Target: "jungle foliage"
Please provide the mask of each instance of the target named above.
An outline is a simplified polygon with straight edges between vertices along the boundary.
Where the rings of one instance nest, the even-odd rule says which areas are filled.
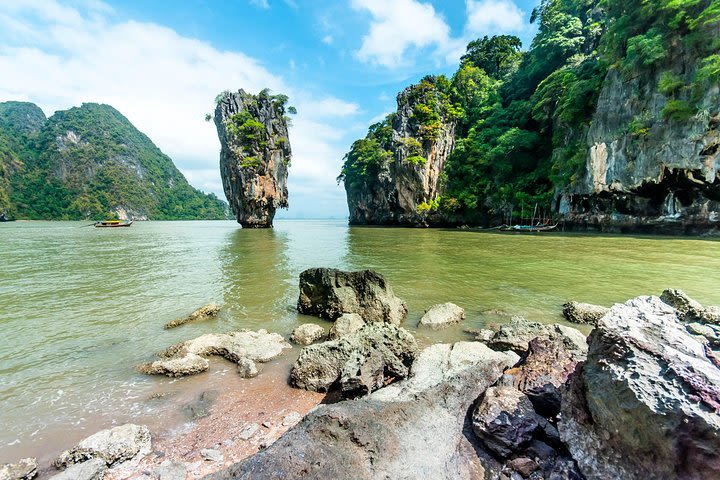
[[[458,120],[456,147],[446,166],[447,187],[436,207],[461,213],[485,212],[503,217],[521,204],[550,206],[557,194],[568,190],[583,178],[587,151],[586,138],[604,78],[610,68],[628,76],[670,67],[679,51],[692,51],[698,60],[694,68],[697,72],[691,82],[671,71],[662,75],[658,90],[667,98],[661,119],[638,117],[628,125],[628,133],[638,138],[648,135],[648,126],[655,121],[683,121],[694,115],[697,109],[693,102],[708,83],[720,80],[720,60],[717,30],[720,22],[720,0],[543,0],[532,14],[531,21],[538,25],[538,32],[528,51],[521,51],[520,39],[510,36],[486,37],[470,42],[453,77],[426,77],[419,85],[431,85],[452,109]],[[382,141],[393,133],[377,134],[392,126],[392,117],[370,128],[366,138],[355,142],[346,156],[339,179],[356,186],[371,181],[378,170],[390,168],[392,144]],[[416,114],[432,133],[440,112],[438,105],[426,104],[428,108],[416,107]]]
[[[95,219],[113,217],[119,208],[155,219],[226,219],[226,205],[213,194],[205,194],[193,188],[168,157],[155,146],[150,139],[139,131],[121,114],[111,106],[89,103],[64,111],[57,112],[47,120],[36,105],[18,102],[0,103],[0,209],[17,218],[40,219]]]

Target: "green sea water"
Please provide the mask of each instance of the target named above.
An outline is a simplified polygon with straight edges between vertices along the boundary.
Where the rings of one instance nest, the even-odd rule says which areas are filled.
[[[560,305],[570,299],[608,305],[642,294],[658,294],[666,287],[680,288],[704,304],[720,304],[720,242],[704,239],[560,234],[508,234],[453,230],[365,228],[349,227],[342,221],[280,221],[273,230],[243,230],[235,222],[140,222],[127,229],[96,229],[79,222],[14,222],[0,225],[0,463],[38,451],[67,448],[57,444],[64,431],[90,430],[92,425],[158,415],[157,406],[147,399],[152,392],[174,380],[138,375],[133,366],[152,358],[152,353],[176,342],[203,334],[243,328],[262,328],[288,335],[300,322],[315,321],[328,327],[329,323],[296,314],[299,273],[306,268],[322,266],[350,269],[373,268],[386,276],[398,296],[408,301],[409,315],[405,325],[424,343],[469,338],[462,328],[505,322],[514,314],[544,322],[561,321]],[[448,300],[463,306],[468,314],[466,323],[437,334],[414,328],[426,307]],[[162,327],[167,321],[183,316],[211,301],[223,305],[218,319],[165,331]]]

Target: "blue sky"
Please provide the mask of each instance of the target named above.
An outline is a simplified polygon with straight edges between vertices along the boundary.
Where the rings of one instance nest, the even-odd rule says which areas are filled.
[[[290,209],[277,217],[298,218],[341,217],[347,214],[344,192],[335,182],[344,154],[354,140],[364,135],[368,125],[394,110],[396,92],[427,74],[453,73],[468,41],[486,35],[507,33],[519,36],[527,47],[536,29],[528,19],[538,0],[236,0],[222,2],[210,0],[133,0],[115,1],[85,0],[4,0],[0,8],[0,100],[24,100],[36,102],[48,114],[85,102],[102,102],[115,106],[169,155],[194,186],[223,196],[218,167],[219,145],[213,125],[203,122],[204,114],[212,111],[214,95],[223,90],[243,88],[254,93],[265,87],[289,94],[298,111],[290,135],[293,157],[289,183]]]

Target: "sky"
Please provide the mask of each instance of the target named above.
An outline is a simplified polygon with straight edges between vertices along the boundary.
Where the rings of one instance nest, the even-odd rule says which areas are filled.
[[[214,98],[220,91],[244,89],[255,94],[264,88],[290,96],[290,104],[298,108],[289,134],[293,154],[288,183],[290,210],[278,214],[278,218],[323,218],[347,216],[344,188],[336,182],[344,156],[354,140],[364,136],[368,126],[396,109],[396,93],[428,74],[453,74],[468,42],[484,35],[515,34],[527,48],[537,28],[528,21],[539,0],[114,0],[1,0],[0,5],[0,101],[15,100],[35,102],[47,115],[87,102],[107,103],[115,107],[169,156],[193,186],[224,198],[218,165],[220,147],[214,125],[203,118],[214,110]]]

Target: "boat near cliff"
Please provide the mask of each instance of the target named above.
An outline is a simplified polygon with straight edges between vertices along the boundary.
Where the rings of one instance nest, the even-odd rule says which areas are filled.
[[[131,226],[134,222],[134,220],[106,220],[95,222],[94,226],[97,228],[110,228],[123,227],[127,227]]]
[[[557,230],[558,224],[551,225],[549,224],[539,224],[537,225],[503,225],[497,228],[498,231],[507,232],[519,232],[524,233],[545,232]]]

